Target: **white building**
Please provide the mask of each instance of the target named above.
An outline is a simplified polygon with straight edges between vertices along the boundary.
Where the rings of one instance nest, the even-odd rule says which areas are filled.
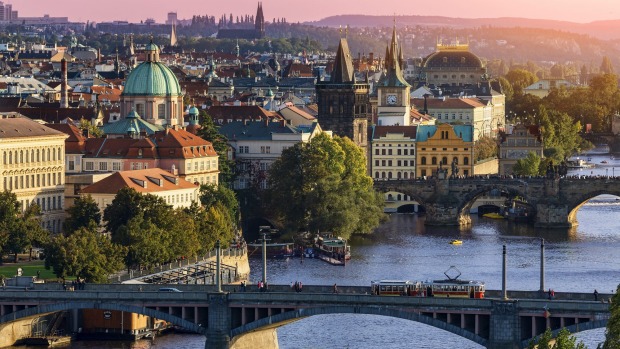
[[[53,232],[60,232],[65,216],[64,205],[65,157],[65,140],[68,136],[63,133],[50,128],[18,114],[2,114],[0,120],[0,151],[2,155],[1,171],[2,181],[2,190],[8,190],[15,193],[23,211],[31,205],[36,203],[41,207],[42,213],[41,221],[43,227]]]

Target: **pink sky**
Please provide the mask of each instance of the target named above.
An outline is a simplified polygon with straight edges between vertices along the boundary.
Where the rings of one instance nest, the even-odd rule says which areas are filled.
[[[588,22],[598,20],[620,19],[620,1],[616,0],[475,0],[414,1],[406,0],[263,0],[263,6],[266,20],[270,21],[275,17],[285,17],[291,22],[316,20],[333,15],[343,14],[396,15],[439,15],[451,17],[479,18],[498,17],[517,17],[566,20],[576,22]],[[190,18],[194,15],[214,14],[217,18],[222,14],[255,14],[257,0],[182,0],[172,1],[150,0],[106,0],[102,1],[84,0],[4,0],[5,3],[11,3],[20,16],[41,16],[45,14],[52,16],[68,16],[71,21],[100,21],[123,20],[138,22],[147,18],[153,18],[160,23],[164,21],[168,12],[177,12],[179,18]]]

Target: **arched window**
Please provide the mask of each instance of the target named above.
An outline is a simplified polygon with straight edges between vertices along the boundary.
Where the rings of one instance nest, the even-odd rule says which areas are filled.
[[[6,165],[7,163],[7,152],[3,152],[3,164]]]
[[[40,149],[37,149],[36,157],[36,161],[38,162],[42,161],[40,159]]]
[[[401,194],[398,194],[397,197],[397,201],[401,201],[402,197]]]
[[[35,162],[35,152],[34,150],[35,149],[31,150],[31,154],[30,159],[31,162]]]
[[[422,157],[421,159],[421,163],[422,165],[426,165],[426,157]]]
[[[464,157],[463,162],[464,165],[469,165],[469,161],[468,157]]]
[[[47,161],[50,161],[51,159],[50,153],[50,149],[48,147],[47,152]]]
[[[60,147],[57,150],[57,160],[61,160],[62,158],[62,151]]]
[[[24,151],[20,150],[20,158],[19,163],[22,164],[24,163],[24,159],[23,152]]]
[[[436,157],[432,157],[432,159],[431,164],[433,165],[437,165],[437,159]]]
[[[458,157],[454,157],[453,159],[453,163],[458,165],[459,161],[458,162]]]
[[[381,178],[386,178],[386,173],[384,172],[382,172]]]
[[[442,163],[443,165],[447,165],[447,157],[442,157]]]
[[[392,179],[392,172],[388,172],[388,179]]]
[[[397,175],[397,179],[401,179],[402,175],[401,172],[398,172]]]
[[[408,174],[406,171],[403,175],[404,180],[405,179],[408,179]]]
[[[379,178],[379,172],[377,172],[379,171],[375,172],[375,178]]]
[[[9,164],[12,164],[12,151],[10,151],[9,154]]]

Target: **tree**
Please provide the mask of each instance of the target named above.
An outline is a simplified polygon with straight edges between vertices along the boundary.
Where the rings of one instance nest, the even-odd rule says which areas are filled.
[[[603,56],[602,62],[601,63],[600,70],[602,74],[612,74],[614,73],[614,69],[612,64],[611,61],[608,56]]]
[[[568,114],[555,111],[548,111],[545,107],[541,107],[538,111],[543,142],[545,149],[552,148],[558,149],[559,155],[564,159],[569,157],[576,153],[581,151],[582,139],[579,134],[582,124],[578,121],[575,122]]]
[[[20,212],[20,204],[17,200],[17,197],[13,192],[5,191],[0,194],[0,253],[5,254],[13,254],[15,262],[17,262],[18,254],[30,248],[34,245],[43,246],[47,241],[49,237],[49,232],[45,229],[41,227],[40,218],[40,210],[39,206],[35,204],[28,207],[24,212]]]
[[[539,80],[534,74],[529,71],[522,69],[515,69],[509,71],[505,76],[506,79],[511,85],[515,94],[523,94],[523,89]]]
[[[611,300],[610,309],[610,317],[607,324],[606,331],[606,337],[605,341],[602,346],[602,349],[620,349],[620,285],[619,285]]]
[[[483,136],[478,139],[475,143],[474,148],[474,159],[476,162],[487,159],[496,157],[498,152],[498,148],[497,141],[491,137],[487,136]]]
[[[201,127],[198,132],[198,135],[205,140],[211,142],[219,157],[219,169],[220,173],[219,178],[219,182],[225,184],[233,182],[233,163],[228,157],[229,146],[228,143],[228,139],[218,131],[218,126],[216,126],[212,118],[202,110],[200,110],[200,115],[202,120]]]
[[[372,189],[372,179],[366,175],[366,165],[362,151],[347,138],[330,138],[322,133],[307,143],[299,143],[285,150],[280,158],[270,167],[268,179],[269,184],[266,195],[271,214],[283,229],[291,232],[306,231],[330,231],[346,238],[353,233],[368,233],[379,224],[383,216],[383,205],[381,196]]]
[[[528,176],[534,176],[539,174],[539,167],[541,162],[541,158],[533,152],[529,152],[526,158],[521,159],[517,160],[517,161],[513,168],[513,172],[517,175]]]
[[[101,219],[101,212],[97,204],[92,197],[89,195],[85,197],[80,197],[75,200],[74,205],[67,210],[68,214],[67,218],[64,223],[64,228],[65,234],[70,234],[81,228],[87,228],[93,225],[95,227],[99,226]]]
[[[82,227],[69,236],[59,235],[53,238],[51,242],[45,248],[46,253],[45,266],[46,269],[52,269],[57,277],[77,276],[84,278],[89,282],[100,283],[107,282],[108,275],[123,269],[123,259],[126,253],[126,248],[112,243],[106,236]]]
[[[93,136],[98,138],[103,136],[103,130],[92,124],[89,120],[82,118],[79,122],[78,128],[83,131],[87,130],[89,134]]]
[[[555,339],[555,343],[552,343],[553,337],[551,329],[547,328],[545,332],[539,337],[537,341],[530,341],[527,348],[530,349],[586,349],[585,345],[582,342],[576,343],[576,338],[570,334],[570,333],[566,328],[562,328]]]
[[[239,207],[239,203],[235,192],[221,183],[217,186],[209,184],[202,185],[200,188],[200,201],[204,207],[209,208],[218,203],[224,208],[226,209],[228,216],[231,220],[232,226],[237,227],[240,214]]]

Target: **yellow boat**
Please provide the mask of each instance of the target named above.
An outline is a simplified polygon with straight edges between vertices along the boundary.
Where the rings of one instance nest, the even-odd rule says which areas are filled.
[[[502,215],[494,212],[490,213],[483,214],[483,217],[495,219],[502,219],[506,218]]]
[[[462,240],[459,240],[455,239],[451,241],[450,240],[450,244],[455,245],[462,245],[463,241],[462,243]]]

